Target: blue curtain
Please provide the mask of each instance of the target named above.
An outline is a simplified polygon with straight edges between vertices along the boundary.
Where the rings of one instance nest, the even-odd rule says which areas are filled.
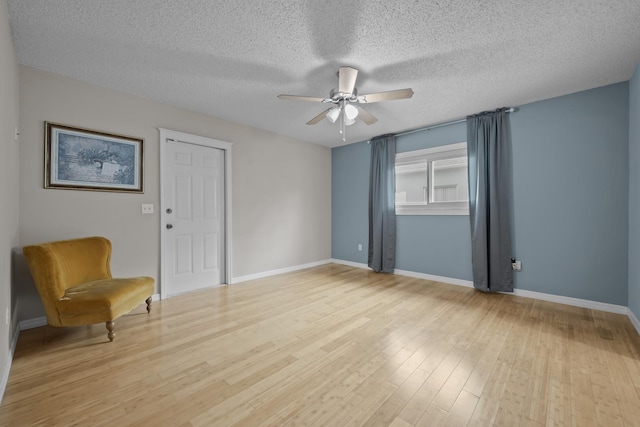
[[[509,114],[504,108],[493,112],[489,112],[467,117],[468,168],[470,221],[471,227],[473,279],[475,288],[484,292],[513,291],[513,272],[511,264],[511,140]]]
[[[369,235],[368,266],[376,272],[393,273],[395,266],[396,231],[395,200],[395,163],[396,141],[394,135],[384,135],[371,140],[371,155],[369,201]]]

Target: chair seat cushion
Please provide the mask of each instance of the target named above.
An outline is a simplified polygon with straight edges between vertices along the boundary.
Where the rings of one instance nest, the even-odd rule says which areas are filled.
[[[136,277],[134,278],[114,278],[91,281],[66,289],[65,294],[56,303],[61,324],[65,326],[73,326],[111,321],[121,315],[129,312],[142,303],[154,293],[154,280],[150,277]]]

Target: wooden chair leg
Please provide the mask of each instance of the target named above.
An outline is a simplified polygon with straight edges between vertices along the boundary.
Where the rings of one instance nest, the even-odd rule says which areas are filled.
[[[106,323],[106,327],[108,331],[108,337],[110,341],[113,341],[115,336],[114,327],[114,321],[107,321]]]
[[[147,298],[145,302],[146,302],[147,308],[147,312],[150,313],[151,309],[152,297],[150,296],[151,297]]]

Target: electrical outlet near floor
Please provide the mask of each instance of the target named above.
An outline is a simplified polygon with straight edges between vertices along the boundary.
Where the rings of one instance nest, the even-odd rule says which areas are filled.
[[[9,325],[10,319],[10,312],[9,307],[6,307],[5,318],[5,324],[8,325]]]
[[[515,271],[521,271],[522,269],[521,261],[516,260],[512,262],[512,269]]]

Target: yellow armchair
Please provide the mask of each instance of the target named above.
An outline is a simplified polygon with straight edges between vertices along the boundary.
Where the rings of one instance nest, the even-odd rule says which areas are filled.
[[[85,325],[106,322],[109,340],[113,341],[115,335],[114,328],[114,320],[120,316],[129,312],[145,301],[147,305],[147,313],[151,311],[151,296],[154,290],[154,279],[150,277],[112,278],[110,269],[111,243],[108,239],[101,237],[84,238],[38,244],[24,247],[23,252],[45,309],[47,324],[59,327]]]

